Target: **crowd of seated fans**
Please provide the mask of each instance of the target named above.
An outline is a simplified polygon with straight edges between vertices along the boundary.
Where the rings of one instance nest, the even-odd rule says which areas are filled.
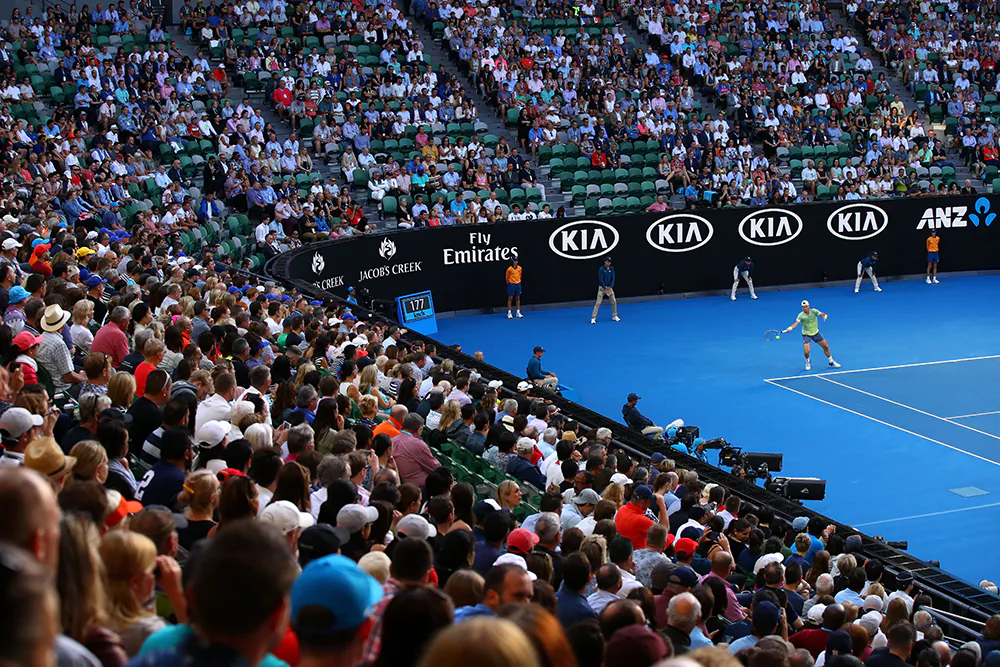
[[[998,150],[995,136],[998,86],[996,64],[995,14],[987,5],[980,3],[949,4],[937,5],[926,2],[913,2],[895,6],[853,2],[845,5],[845,11],[867,38],[887,69],[901,79],[933,122],[946,125],[943,141],[959,152],[963,161],[989,185],[997,174]],[[969,28],[975,20],[976,29]]]
[[[8,84],[6,117],[16,118],[3,135],[0,201],[0,497],[5,519],[0,525],[0,662],[13,665],[154,666],[191,664],[427,666],[494,665],[498,667],[704,665],[885,665],[894,659],[922,665],[972,665],[1000,658],[1000,615],[990,620],[979,639],[953,652],[907,572],[888,573],[863,555],[859,536],[838,534],[818,518],[776,516],[769,507],[754,507],[661,453],[640,461],[617,444],[608,428],[593,428],[563,414],[529,381],[509,386],[439,354],[435,346],[348,303],[317,300],[238,266],[294,243],[368,231],[347,184],[313,176],[310,146],[297,132],[281,143],[250,100],[227,100],[228,73],[206,59],[225,60],[237,24],[278,51],[296,35],[341,33],[348,16],[372,21],[375,9],[309,14],[310,5],[251,2],[223,8],[183,6],[184,26],[206,51],[197,59],[186,58],[139,3],[17,14],[3,33],[1,72],[29,86]],[[580,7],[589,26],[602,10],[587,2]],[[380,4],[396,30],[404,18]]]

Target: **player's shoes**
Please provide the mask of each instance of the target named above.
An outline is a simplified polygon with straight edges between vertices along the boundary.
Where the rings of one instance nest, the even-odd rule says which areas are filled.
[[[941,282],[935,277],[934,277],[932,282],[934,283],[932,284],[938,284]]]
[[[592,325],[596,324],[596,319],[594,318],[593,317],[590,321],[590,322]]]
[[[857,294],[858,294],[860,290],[858,289],[860,288],[855,288],[854,293]]]
[[[829,362],[829,366],[835,368],[840,368],[841,366],[840,364],[831,359]]]
[[[511,311],[508,311],[507,315],[507,319],[513,319],[513,316]]]
[[[519,311],[516,312],[516,317],[520,319],[521,318],[523,318],[523,316],[521,312]]]
[[[620,322],[621,320],[619,317],[615,316],[611,319],[615,322]]]
[[[751,295],[751,299],[753,300],[757,300],[759,298],[755,295]]]
[[[927,277],[926,278],[926,284],[932,284],[931,278],[929,276]]]
[[[805,365],[805,370],[809,371],[810,369],[811,371],[811,362],[808,360],[806,360]]]
[[[737,297],[735,296],[731,296],[731,300],[734,301],[738,300],[737,299]]]
[[[878,287],[875,287],[874,290],[876,292],[881,292],[883,291],[882,288]]]

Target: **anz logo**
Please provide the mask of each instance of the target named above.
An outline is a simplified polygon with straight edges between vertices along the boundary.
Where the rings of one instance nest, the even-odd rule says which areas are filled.
[[[980,197],[975,204],[975,212],[968,216],[973,225],[977,227],[982,223],[985,226],[990,226],[992,222],[996,219],[996,214],[990,212],[990,201],[984,197]]]

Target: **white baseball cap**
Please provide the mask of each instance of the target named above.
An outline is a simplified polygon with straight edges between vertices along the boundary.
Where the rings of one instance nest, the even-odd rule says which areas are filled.
[[[804,300],[800,303],[802,307],[806,307],[810,305],[809,301],[808,300]]]
[[[268,523],[274,525],[284,534],[288,534],[298,528],[305,529],[312,526],[315,522],[311,514],[307,512],[300,512],[294,504],[286,500],[280,500],[271,503],[265,509],[260,518],[261,523]]]
[[[202,425],[195,435],[195,441],[199,443],[205,443],[212,447],[218,446],[228,435],[233,427],[230,423],[221,421],[209,421]]]
[[[372,506],[366,506],[359,504],[350,504],[341,508],[337,515],[337,525],[346,528],[351,534],[356,533],[361,531],[365,525],[370,524],[377,520],[379,515],[377,508]]]
[[[401,518],[397,525],[396,530],[398,535],[423,539],[428,539],[437,535],[437,528],[425,518],[418,514],[411,514]]]
[[[3,250],[9,250],[21,247],[23,245],[13,238],[9,238],[4,240],[2,246]]]
[[[534,582],[537,578],[537,574],[528,570],[526,562],[522,556],[512,553],[504,553],[495,560],[494,565],[495,566],[506,564],[513,564],[523,569],[528,574],[530,579]]]
[[[6,410],[0,418],[0,429],[5,430],[12,438],[20,438],[33,427],[41,426],[43,423],[43,418],[39,415],[30,413],[27,409],[18,407],[13,407]]]

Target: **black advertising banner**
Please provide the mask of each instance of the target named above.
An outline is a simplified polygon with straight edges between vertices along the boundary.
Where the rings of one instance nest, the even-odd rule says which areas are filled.
[[[933,227],[940,232],[941,271],[1000,270],[1000,255],[993,244],[1000,235],[1000,220],[993,224],[1000,209],[1000,197],[943,197],[822,203],[784,207],[691,210],[640,215],[535,221],[510,224],[438,227],[311,244],[279,256],[268,265],[269,272],[306,288],[346,296],[348,286],[367,289],[374,298],[387,299],[421,290],[432,290],[438,312],[499,307],[505,304],[505,270],[515,254],[523,267],[523,303],[540,304],[593,299],[602,258],[612,256],[616,270],[616,291],[618,298],[730,289],[734,265],[749,254],[755,263],[754,280],[757,287],[854,279],[858,262],[873,250],[879,253],[878,273],[886,276],[922,273],[926,266],[925,240]]]

